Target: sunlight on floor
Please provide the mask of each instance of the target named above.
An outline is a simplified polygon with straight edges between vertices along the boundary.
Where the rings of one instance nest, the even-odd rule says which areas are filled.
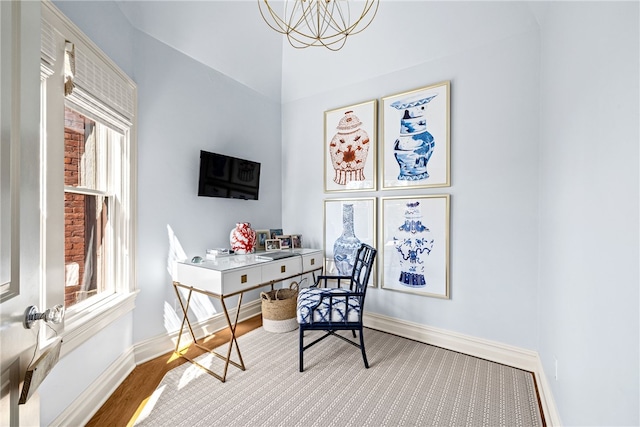
[[[211,340],[216,338],[216,334],[213,334],[209,335],[203,339],[203,343],[205,343]]]
[[[208,375],[207,372],[200,367],[192,363],[185,371],[181,377],[178,383],[177,388],[179,390],[181,389],[197,378],[203,375]],[[209,354],[198,360],[198,363],[207,368],[211,368],[212,361],[213,355]]]
[[[132,418],[132,421],[135,420],[134,423],[129,422],[128,426],[142,421],[148,417],[153,409],[154,409],[155,405],[165,389],[166,385],[162,385],[156,389],[152,395],[144,400],[143,401],[138,408],[138,409]]]
[[[166,364],[169,364],[174,361],[180,358],[180,353],[177,352],[173,352],[167,361]],[[184,349],[180,349],[180,352],[181,352],[185,349],[183,348]]]

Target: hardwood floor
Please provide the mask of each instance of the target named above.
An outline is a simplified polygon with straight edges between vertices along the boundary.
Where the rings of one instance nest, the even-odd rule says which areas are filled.
[[[101,427],[105,426],[114,427],[133,425],[148,399],[152,394],[166,373],[172,369],[188,361],[182,358],[174,356],[173,351],[162,356],[137,366],[86,425],[90,427]],[[227,342],[229,338],[229,332],[226,328],[198,342],[209,348],[214,348]],[[238,324],[236,337],[262,326],[262,317],[258,315]],[[205,352],[192,345],[186,354],[192,358]]]

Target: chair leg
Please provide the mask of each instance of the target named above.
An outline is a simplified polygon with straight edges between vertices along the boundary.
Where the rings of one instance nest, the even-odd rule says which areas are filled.
[[[304,347],[303,340],[304,332],[302,327],[300,324],[299,329],[299,372],[303,372],[303,355]]]
[[[359,330],[360,340],[360,346],[363,358],[364,364],[367,369],[369,368],[369,366],[366,355],[365,350],[364,340],[363,335],[363,331],[362,326]],[[355,335],[355,330],[354,333]]]
[[[352,330],[353,339],[354,338],[356,338],[356,334],[355,330]]]

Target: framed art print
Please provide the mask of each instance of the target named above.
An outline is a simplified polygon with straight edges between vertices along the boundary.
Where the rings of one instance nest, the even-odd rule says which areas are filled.
[[[382,236],[380,244],[382,248],[382,288],[398,291],[447,299],[449,298],[449,236],[450,214],[450,196],[448,194],[410,197],[390,197],[381,199],[382,225]]]
[[[376,177],[377,163],[376,148],[377,116],[377,100],[369,101],[324,112],[324,180],[325,192],[356,191],[371,191],[376,189]]]
[[[450,186],[450,81],[445,82],[382,98],[383,126],[382,161],[383,161],[382,184],[383,189],[442,187]]]
[[[340,199],[324,199],[324,231],[325,271],[327,275],[350,275],[355,261],[356,252],[363,242],[375,248],[376,240],[376,197],[370,198]],[[375,266],[374,272],[371,276],[368,286],[375,286]]]

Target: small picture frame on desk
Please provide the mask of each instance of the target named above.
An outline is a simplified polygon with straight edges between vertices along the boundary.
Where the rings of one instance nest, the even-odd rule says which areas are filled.
[[[265,242],[265,250],[268,251],[274,251],[281,250],[281,240],[279,239],[266,239]]]
[[[270,229],[270,239],[276,239],[278,235],[283,235],[283,230],[281,229]]]
[[[256,240],[255,249],[259,251],[265,250],[265,244],[266,240],[270,238],[270,231],[268,230],[256,230]]]
[[[292,248],[302,248],[302,235],[300,234],[292,234],[291,237]]]
[[[288,249],[292,247],[292,236],[290,235],[280,235],[276,236],[276,239],[280,240],[281,244],[281,246],[280,244],[281,249]]]

